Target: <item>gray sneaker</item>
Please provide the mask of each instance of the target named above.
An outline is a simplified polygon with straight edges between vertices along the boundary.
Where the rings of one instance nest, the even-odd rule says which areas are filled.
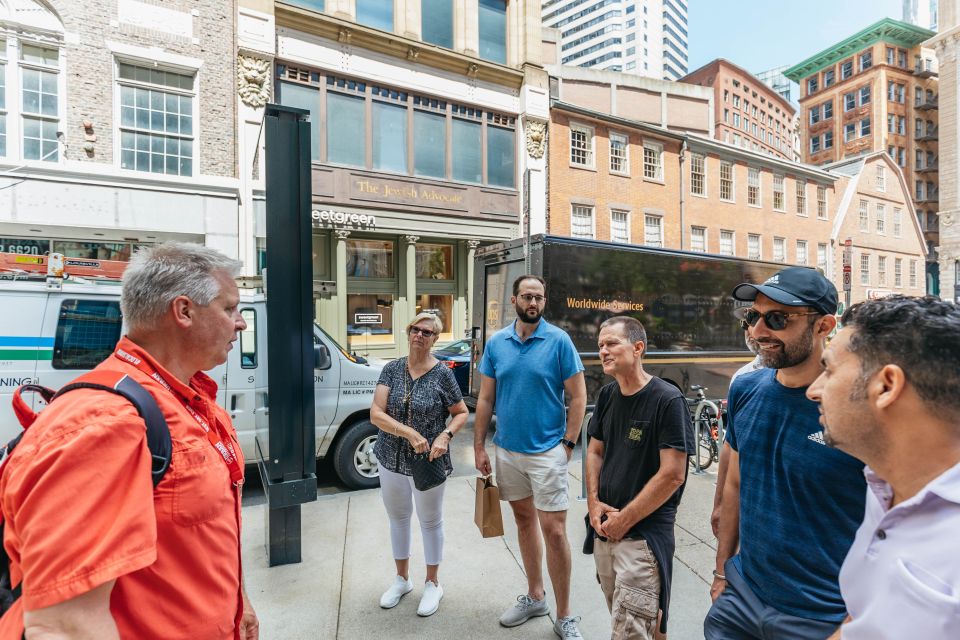
[[[554,632],[558,637],[566,639],[575,639],[584,640],[577,626],[581,618],[569,616],[567,617],[558,619],[555,623],[553,627]]]
[[[517,597],[517,604],[506,611],[501,617],[499,621],[502,626],[507,627],[514,627],[522,624],[532,617],[547,615],[550,612],[547,606],[545,597],[541,600],[536,600],[526,595],[521,595]]]

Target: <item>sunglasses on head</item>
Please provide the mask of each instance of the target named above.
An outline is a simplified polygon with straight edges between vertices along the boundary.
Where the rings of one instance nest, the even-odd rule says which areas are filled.
[[[753,309],[748,309],[743,314],[743,319],[740,326],[745,329],[747,326],[754,327],[762,316],[766,325],[770,330],[779,331],[785,329],[791,317],[815,315],[819,315],[819,312],[805,312],[787,313],[777,310],[773,310],[763,313]]]
[[[430,338],[437,334],[432,330],[419,328],[419,327],[414,326],[409,328],[409,335],[419,334],[425,338]]]

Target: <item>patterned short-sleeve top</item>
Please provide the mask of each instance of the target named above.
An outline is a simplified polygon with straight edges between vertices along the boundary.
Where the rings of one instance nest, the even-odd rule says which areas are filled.
[[[390,388],[387,403],[387,414],[394,419],[415,429],[430,442],[445,429],[450,407],[462,400],[462,395],[452,371],[439,362],[430,370],[414,381],[409,374],[406,356],[387,363],[382,371],[377,384]],[[412,476],[410,462],[414,452],[408,441],[404,438],[381,430],[374,448],[374,452],[380,465],[393,472]],[[453,471],[449,450],[442,458],[447,475]],[[407,403],[404,396],[409,393],[409,423]]]

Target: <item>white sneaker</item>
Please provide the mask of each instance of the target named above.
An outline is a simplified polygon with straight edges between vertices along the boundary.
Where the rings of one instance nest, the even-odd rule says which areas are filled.
[[[393,583],[382,595],[380,601],[380,606],[385,609],[389,609],[397,606],[403,596],[413,590],[413,584],[409,579],[405,579],[398,575],[394,579]]]
[[[443,588],[431,581],[426,581],[424,590],[417,612],[419,616],[426,617],[432,615],[438,610],[440,602],[443,596]]]

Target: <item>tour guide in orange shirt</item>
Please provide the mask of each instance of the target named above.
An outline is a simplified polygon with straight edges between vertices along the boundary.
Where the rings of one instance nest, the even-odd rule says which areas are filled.
[[[144,422],[128,400],[104,391],[81,389],[64,395],[43,411],[9,458],[0,483],[0,506],[6,519],[4,538],[14,580],[22,574],[22,596],[0,621],[0,640],[20,639],[25,625],[27,638],[209,640],[258,639],[258,621],[241,585],[240,524],[243,462],[234,430],[225,411],[216,404],[216,383],[202,372],[222,363],[245,324],[238,311],[238,292],[233,280],[241,264],[207,247],[181,243],[167,243],[139,250],[124,273],[121,306],[129,333],[97,368],[124,372],[153,394],[166,420],[173,440],[170,469],[154,490]]]

